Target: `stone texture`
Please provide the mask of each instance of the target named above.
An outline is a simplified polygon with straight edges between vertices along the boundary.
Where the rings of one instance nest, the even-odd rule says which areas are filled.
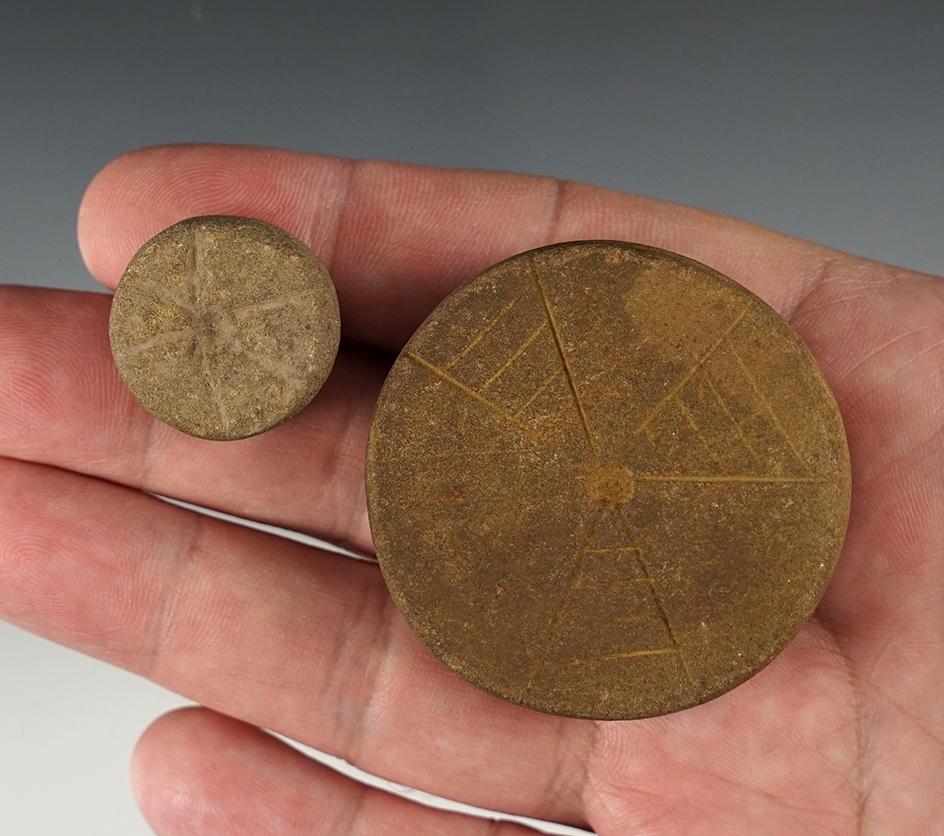
[[[124,273],[113,300],[110,319],[110,343],[119,372],[139,401],[158,418],[186,433],[206,439],[233,440],[261,433],[300,411],[315,396],[332,368],[340,339],[340,319],[335,288],[323,264],[301,242],[272,225],[252,219],[229,216],[206,216],[186,219],[159,233],[139,250]]]
[[[593,241],[551,246],[519,255],[493,267],[445,299],[416,332],[395,363],[381,393],[369,440],[367,482],[370,523],[382,571],[397,605],[431,651],[458,674],[501,697],[539,710],[577,717],[624,719],[662,714],[704,702],[745,681],[779,652],[812,613],[840,554],[849,511],[850,469],[844,431],[835,402],[812,356],[794,331],[757,297],[707,266],[665,251],[633,244]]]

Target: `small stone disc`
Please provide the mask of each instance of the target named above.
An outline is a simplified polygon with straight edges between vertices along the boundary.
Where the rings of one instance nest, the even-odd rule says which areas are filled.
[[[520,254],[489,269],[444,300],[418,329],[397,359],[382,389],[370,435],[366,473],[370,524],[380,565],[394,601],[425,644],[446,665],[473,683],[510,701],[551,713],[584,718],[625,719],[665,714],[715,698],[761,670],[795,635],[821,597],[841,550],[849,511],[850,465],[840,412],[814,359],[797,334],[765,302],[704,264],[652,247],[606,240],[555,245]]]
[[[122,277],[112,303],[109,328],[113,357],[123,378],[140,403],[161,420],[191,435],[214,440],[240,439],[266,431],[305,408],[321,387],[334,364],[340,337],[340,318],[336,293],[329,274],[319,259],[302,243],[279,228],[257,220],[231,216],[202,216],[181,221],[155,236],[136,253]]]

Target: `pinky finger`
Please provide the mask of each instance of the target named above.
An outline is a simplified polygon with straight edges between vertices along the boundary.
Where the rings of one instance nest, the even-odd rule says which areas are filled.
[[[145,731],[136,748],[132,766],[132,780],[138,803],[149,823],[159,836],[175,836],[289,834],[352,836],[356,834],[491,836],[524,836],[535,831],[511,822],[498,823],[461,814],[432,809],[380,790],[365,786],[316,762],[272,736],[246,724],[202,708],[184,708],[162,716]]]

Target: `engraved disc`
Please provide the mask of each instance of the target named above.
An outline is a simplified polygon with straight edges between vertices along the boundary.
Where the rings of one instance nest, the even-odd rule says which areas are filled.
[[[261,433],[300,411],[315,396],[332,368],[340,339],[340,319],[335,288],[323,264],[300,242],[282,230],[261,221],[233,216],[202,216],[181,221],[155,236],[137,252],[123,275],[113,300],[109,325],[112,350],[120,374],[142,405],[163,421],[191,435],[214,440],[234,440]]]
[[[622,242],[590,241],[556,245],[524,253],[491,268],[445,299],[418,329],[394,364],[381,393],[369,440],[367,471],[369,519],[380,565],[394,601],[431,652],[457,673],[494,694],[539,710],[576,717],[624,719],[662,714],[704,702],[743,682],[770,661],[799,629],[820,599],[841,549],[849,511],[850,471],[844,432],[837,406],[813,358],[796,333],[763,301],[708,266],[665,251]]]

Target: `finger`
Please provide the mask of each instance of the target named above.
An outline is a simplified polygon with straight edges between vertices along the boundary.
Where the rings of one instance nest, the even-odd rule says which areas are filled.
[[[219,445],[192,438],[155,419],[137,403],[116,372],[107,342],[108,299],[100,294],[8,287],[0,289],[0,455],[51,464],[257,520],[308,532],[364,552],[371,549],[362,475],[369,421],[384,372],[384,363],[366,352],[343,348],[332,374],[314,402],[294,419],[258,437]]]
[[[392,604],[376,565],[323,554],[301,545],[197,515],[126,487],[39,465],[0,458],[0,616],[46,637],[136,672],[213,709],[339,755],[378,775],[471,803],[544,818],[581,820],[581,758],[591,739],[594,724],[554,718],[511,705],[469,685],[435,660],[416,638]]]
[[[79,244],[90,271],[106,285],[113,288],[136,249],[159,230],[184,217],[212,212],[250,215],[280,225],[306,242],[326,261],[337,284],[345,333],[351,339],[397,349],[447,292],[483,268],[514,253],[551,242],[587,238],[615,238],[664,247],[701,260],[751,288],[781,312],[788,312],[820,281],[832,278],[842,257],[826,249],[741,222],[702,211],[546,177],[437,168],[376,161],[360,161],[252,147],[215,145],[186,145],[143,149],[116,159],[97,175],[87,190],[79,215]]]
[[[510,822],[498,823],[461,814],[430,809],[378,789],[370,788],[329,769],[258,729],[204,709],[190,708],[166,714],[150,726],[137,745],[132,762],[132,784],[139,804],[150,825],[161,836],[216,834],[257,836],[261,834],[294,834],[342,836],[349,834],[455,834],[459,836],[512,836],[535,831]]]

